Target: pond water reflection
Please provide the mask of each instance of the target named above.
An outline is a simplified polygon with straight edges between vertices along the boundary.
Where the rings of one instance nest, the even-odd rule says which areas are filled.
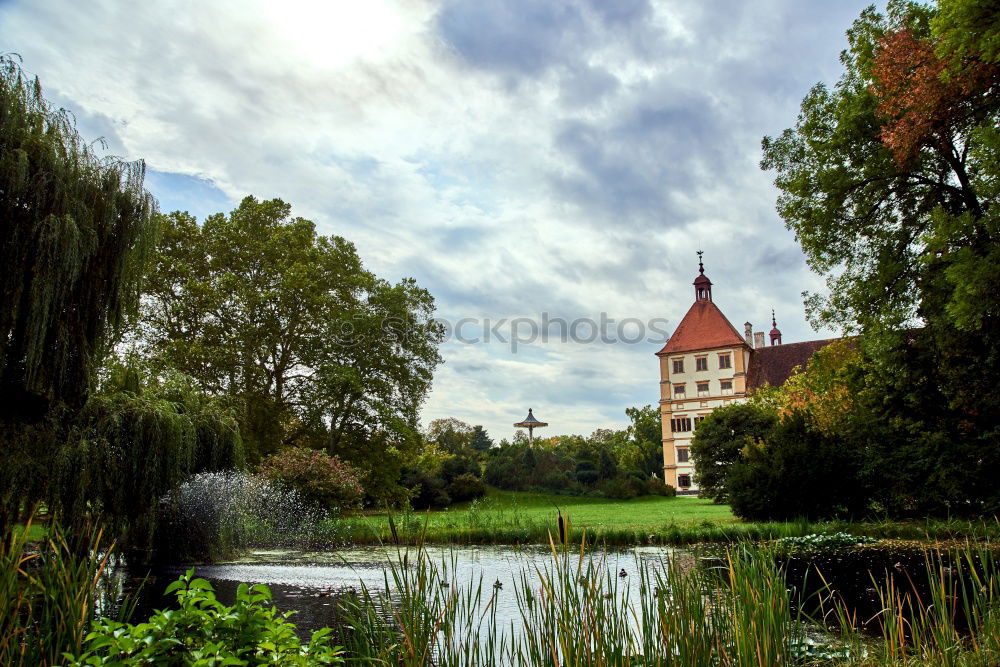
[[[281,611],[297,611],[293,620],[302,632],[337,624],[337,598],[347,592],[359,591],[362,586],[373,592],[384,592],[393,585],[389,562],[404,563],[411,568],[417,555],[416,549],[367,547],[328,552],[313,552],[294,550],[255,550],[237,561],[190,566],[162,566],[151,572],[142,592],[133,620],[143,619],[153,609],[172,605],[172,600],[161,595],[167,584],[194,566],[196,575],[211,581],[222,603],[232,604],[238,583],[265,584],[271,589],[275,605]],[[552,549],[539,547],[451,547],[424,548],[431,562],[440,569],[444,580],[458,589],[481,587],[484,592],[483,607],[497,583],[496,610],[498,624],[507,627],[520,618],[515,592],[523,575],[532,588],[540,586],[540,574],[553,565]],[[587,552],[583,557],[583,571],[592,562],[599,577],[612,574],[617,584],[613,593],[617,596],[635,595],[640,581],[639,568],[693,565],[696,558],[691,552],[657,547],[641,547],[628,550]],[[570,550],[569,557],[575,561],[580,556]]]

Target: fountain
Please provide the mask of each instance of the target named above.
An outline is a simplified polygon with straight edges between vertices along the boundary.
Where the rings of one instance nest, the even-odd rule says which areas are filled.
[[[237,471],[199,473],[192,476],[175,490],[161,498],[155,552],[162,558],[189,561],[219,560],[251,548],[301,546],[320,522],[328,516],[326,510],[307,502],[296,492],[266,478]]]

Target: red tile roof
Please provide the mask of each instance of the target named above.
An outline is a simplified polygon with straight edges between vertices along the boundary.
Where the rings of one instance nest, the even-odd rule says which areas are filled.
[[[762,347],[753,350],[747,372],[747,392],[766,386],[781,386],[790,377],[797,366],[804,371],[812,355],[818,350],[837,339],[818,340]]]
[[[678,325],[666,344],[656,355],[661,355],[737,345],[747,344],[743,338],[714,303],[707,300],[699,300],[694,303]]]

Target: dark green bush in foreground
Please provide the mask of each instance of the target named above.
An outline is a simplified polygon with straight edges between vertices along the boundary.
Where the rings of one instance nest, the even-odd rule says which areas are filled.
[[[314,632],[309,643],[303,647],[289,618],[290,613],[279,614],[273,606],[265,606],[272,598],[267,586],[259,584],[252,587],[242,584],[238,588],[236,602],[233,606],[226,606],[217,601],[209,581],[193,577],[193,569],[186,573],[165,590],[176,594],[179,609],[156,611],[148,622],[135,625],[104,619],[96,622],[85,640],[86,652],[79,656],[65,655],[69,665],[89,665],[125,666],[138,665],[326,665],[343,663],[340,650],[329,645],[329,627]]]

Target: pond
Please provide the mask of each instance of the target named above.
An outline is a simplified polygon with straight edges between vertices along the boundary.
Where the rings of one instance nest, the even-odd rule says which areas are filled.
[[[161,594],[168,584],[193,566],[195,574],[212,582],[221,601],[232,604],[239,583],[265,584],[271,589],[275,606],[282,611],[297,611],[293,619],[301,633],[337,624],[337,599],[341,595],[358,591],[363,586],[374,593],[393,588],[390,562],[400,563],[405,555],[411,568],[416,549],[365,547],[323,552],[294,550],[256,550],[237,560],[214,564],[160,566],[152,571],[140,594],[134,620],[145,618],[154,609],[171,605],[174,600]],[[508,627],[521,618],[514,590],[522,584],[522,576],[532,589],[540,587],[540,575],[553,565],[553,553],[549,547],[452,546],[448,547],[426,547],[424,551],[432,563],[439,568],[446,582],[458,589],[477,588],[492,591],[497,583],[496,618],[499,626]],[[598,577],[612,575],[617,584],[614,593],[616,597],[634,596],[640,587],[640,567],[665,566],[668,562],[693,565],[695,557],[690,551],[656,547],[641,547],[627,550],[592,552],[585,555],[584,571],[590,563]],[[480,606],[484,608],[489,600],[483,599]]]

